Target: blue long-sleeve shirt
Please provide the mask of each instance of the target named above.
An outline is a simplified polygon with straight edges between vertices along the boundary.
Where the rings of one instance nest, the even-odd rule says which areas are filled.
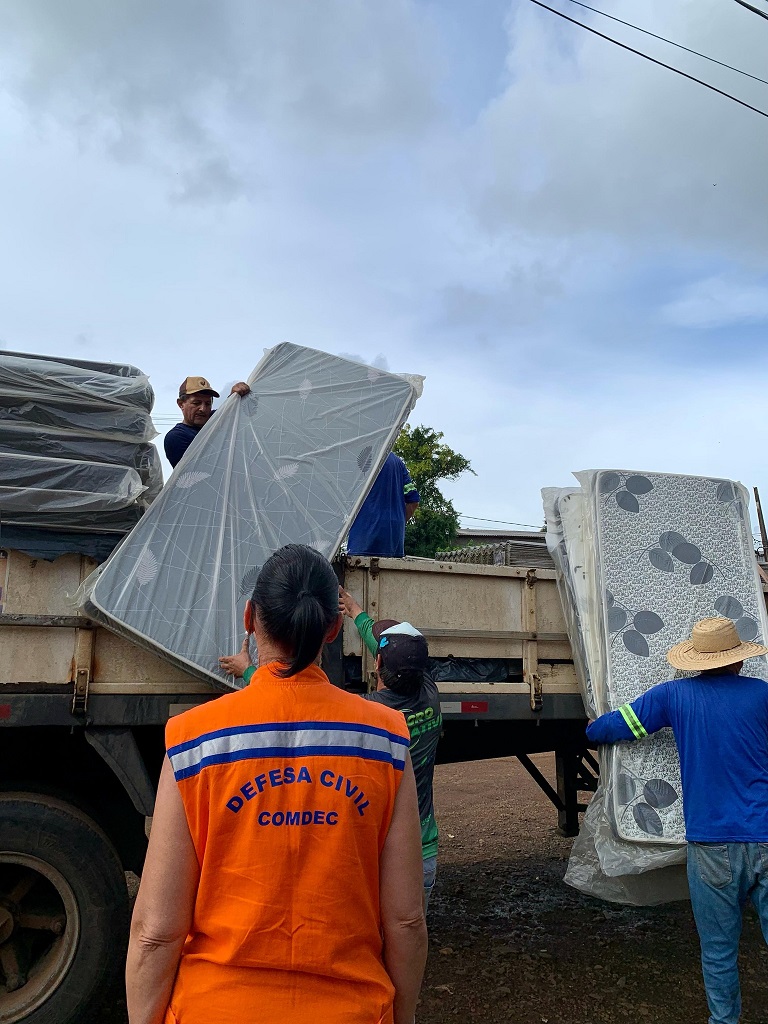
[[[197,436],[202,427],[193,427],[181,421],[168,431],[164,439],[164,446],[166,457],[173,468],[177,465],[192,442]]]
[[[360,555],[390,557],[403,557],[406,519],[405,505],[419,503],[420,496],[402,459],[394,453],[390,453],[357,515],[350,530],[348,540],[348,553]]]
[[[672,728],[680,757],[686,837],[690,842],[768,842],[768,683],[755,678],[735,675],[688,677],[666,682],[653,687],[633,702],[600,717],[587,728],[587,738],[599,744],[640,739],[665,727]]]

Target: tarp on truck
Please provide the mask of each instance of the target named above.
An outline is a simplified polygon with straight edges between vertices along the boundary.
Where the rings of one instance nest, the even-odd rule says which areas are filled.
[[[333,557],[420,393],[421,378],[403,377],[319,351],[283,343],[267,352],[248,380],[252,392],[244,397],[230,396],[195,439],[158,498],[126,540],[87,584],[83,596],[86,613],[204,678],[223,686],[234,685],[219,669],[218,657],[239,650],[243,637],[242,614],[264,560],[287,543],[307,543],[329,558]]]
[[[18,551],[28,555],[32,559],[53,561],[67,554],[81,554],[103,563],[123,538],[123,533],[93,532],[64,530],[58,531],[47,529],[14,526],[0,523],[0,548]]]
[[[653,685],[676,676],[666,659],[667,650],[689,634],[697,619],[719,615],[733,618],[743,641],[768,636],[768,624],[753,544],[746,489],[731,480],[622,470],[602,470],[576,474],[582,488],[544,491],[548,541],[563,579],[562,591],[587,712],[593,717],[630,702]],[[583,843],[592,834],[601,868],[608,877],[638,874],[685,860],[685,832],[678,752],[670,729],[638,741],[613,745],[601,751],[601,786],[589,809],[584,834],[574,845],[569,875],[576,873]],[[768,664],[763,658],[749,660],[749,674],[768,680]]]

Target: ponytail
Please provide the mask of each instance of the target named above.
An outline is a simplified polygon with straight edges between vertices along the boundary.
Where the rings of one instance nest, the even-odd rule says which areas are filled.
[[[305,545],[291,544],[280,549],[267,560],[259,574],[251,601],[258,610],[260,621],[269,637],[291,652],[291,659],[286,670],[280,673],[284,678],[296,675],[315,661],[330,627],[339,613],[338,582],[330,563],[317,551]]]

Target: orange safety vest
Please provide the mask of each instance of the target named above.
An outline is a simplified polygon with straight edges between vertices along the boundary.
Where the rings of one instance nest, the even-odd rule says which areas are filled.
[[[258,669],[249,686],[169,720],[166,731],[168,751],[201,870],[191,931],[184,946],[165,1024],[287,1024],[391,1024],[394,988],[382,959],[379,864],[409,746],[409,732],[402,714],[334,687],[316,665],[286,680],[277,675],[278,662]]]

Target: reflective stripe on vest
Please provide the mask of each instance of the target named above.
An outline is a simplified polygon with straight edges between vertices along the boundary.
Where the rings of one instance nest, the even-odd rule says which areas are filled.
[[[403,771],[409,741],[398,735],[377,727],[356,723],[340,722],[304,721],[248,725],[217,730],[169,748],[168,754],[177,782],[198,774],[207,766],[263,757],[304,757],[312,755],[350,756],[391,764],[396,770]]]

